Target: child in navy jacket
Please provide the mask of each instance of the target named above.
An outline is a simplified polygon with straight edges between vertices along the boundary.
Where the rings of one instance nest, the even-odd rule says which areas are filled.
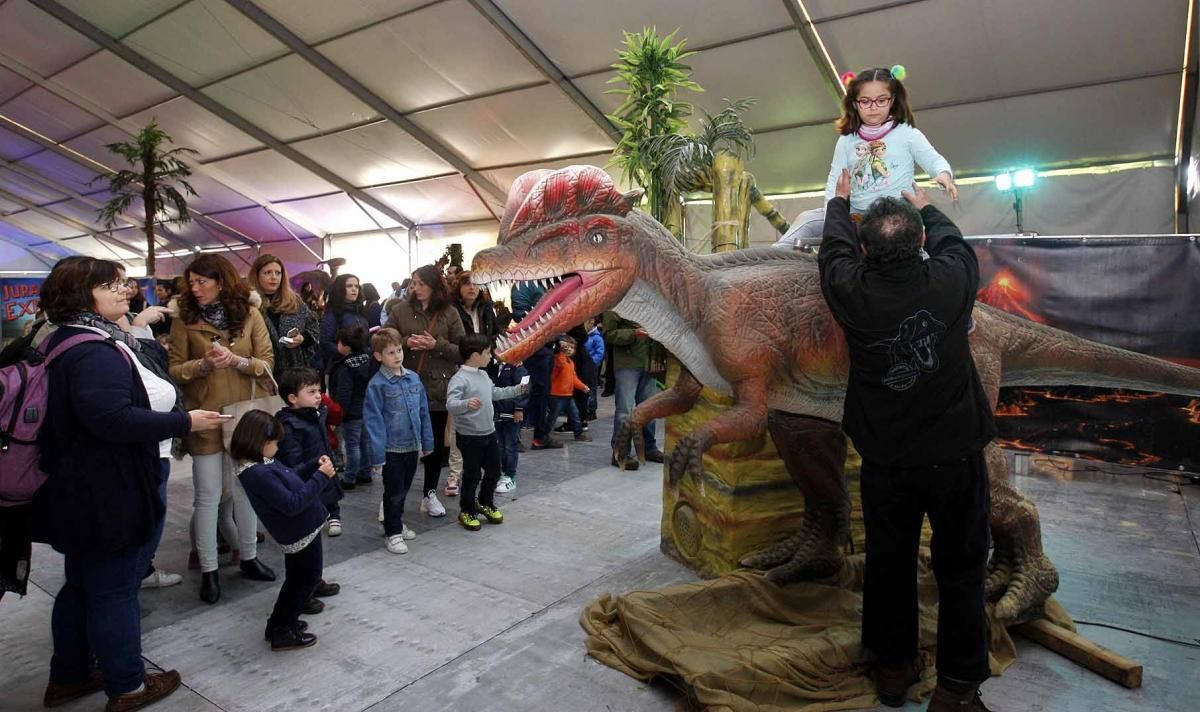
[[[328,513],[319,496],[327,483],[314,475],[318,472],[328,480],[336,474],[330,459],[325,455],[294,470],[273,459],[284,436],[284,426],[266,411],[254,410],[243,415],[234,431],[229,453],[237,465],[238,477],[258,517],[285,554],[285,579],[268,622],[265,635],[275,651],[308,647],[316,643],[317,637],[306,632],[307,624],[299,619],[321,578],[322,570],[321,534]]]
[[[495,492],[507,494],[515,491],[519,452],[518,444],[520,432],[524,418],[524,412],[528,402],[528,395],[520,398],[498,401],[494,403],[496,431],[500,441],[501,455],[501,477],[495,488]],[[492,384],[498,388],[504,388],[521,385],[528,382],[528,373],[521,362],[516,364],[500,363],[492,375]]]
[[[333,451],[327,435],[328,411],[322,400],[320,375],[312,368],[295,368],[285,370],[279,377],[279,395],[287,405],[276,413],[276,418],[284,425],[285,431],[275,459],[294,469],[323,455],[333,459]],[[337,477],[326,483],[321,498],[329,513],[327,532],[329,536],[334,537],[341,535],[340,501],[343,496]]]
[[[358,327],[337,331],[337,350],[345,357],[330,369],[329,386],[333,399],[343,408],[342,434],[345,462],[342,485],[344,490],[353,490],[359,485],[368,484],[372,481],[368,450],[363,431],[363,407],[367,386],[377,368],[366,348],[367,333]]]

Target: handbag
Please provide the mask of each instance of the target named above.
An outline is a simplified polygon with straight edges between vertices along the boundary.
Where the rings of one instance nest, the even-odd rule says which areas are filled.
[[[272,375],[268,372],[265,376],[253,378],[251,398],[246,400],[237,401],[221,407],[221,414],[234,416],[222,423],[222,439],[225,451],[229,451],[234,431],[237,425],[245,414],[253,410],[262,410],[272,415],[276,414],[284,405],[278,394],[278,387]],[[264,390],[264,394],[258,396],[257,392],[259,378],[264,378],[268,380],[272,387]]]

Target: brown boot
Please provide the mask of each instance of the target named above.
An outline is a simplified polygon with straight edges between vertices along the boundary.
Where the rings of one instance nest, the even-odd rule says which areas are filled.
[[[163,699],[173,693],[181,684],[180,674],[174,670],[157,673],[147,672],[144,683],[144,689],[139,692],[126,694],[110,698],[104,712],[128,712],[143,708]]]
[[[94,693],[103,689],[103,680],[101,674],[97,671],[93,671],[90,678],[84,682],[70,683],[49,682],[44,694],[43,705],[48,708],[53,708]]]
[[[962,687],[956,685],[939,682],[933,693],[927,708],[928,712],[991,712],[983,703],[977,684],[964,683]]]
[[[875,684],[879,701],[883,704],[890,707],[903,707],[906,701],[908,688],[921,679],[921,668],[919,660],[914,659],[907,661],[879,665],[872,670],[871,676]]]

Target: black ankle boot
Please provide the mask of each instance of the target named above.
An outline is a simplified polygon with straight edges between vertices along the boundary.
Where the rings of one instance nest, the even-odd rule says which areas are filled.
[[[258,558],[240,561],[240,569],[243,575],[248,578],[253,580],[271,582],[276,581],[276,575],[274,571],[263,563]]]
[[[217,571],[211,571],[202,573],[202,583],[200,593],[200,599],[210,604],[214,604],[219,600],[221,592],[218,573]]]
[[[264,635],[264,640],[271,641],[275,631],[275,628],[269,620]],[[300,632],[306,632],[309,626],[307,622],[299,619],[295,627]]]

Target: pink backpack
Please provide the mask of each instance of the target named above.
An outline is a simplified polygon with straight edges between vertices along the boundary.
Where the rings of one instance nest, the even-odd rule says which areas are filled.
[[[110,338],[94,333],[72,335],[64,340],[46,355],[44,346],[37,351],[38,357],[0,369],[0,507],[13,506],[28,503],[47,478],[39,467],[38,433],[46,418],[50,366],[56,358],[78,344],[93,341],[111,341]],[[127,361],[129,356],[117,346]]]

